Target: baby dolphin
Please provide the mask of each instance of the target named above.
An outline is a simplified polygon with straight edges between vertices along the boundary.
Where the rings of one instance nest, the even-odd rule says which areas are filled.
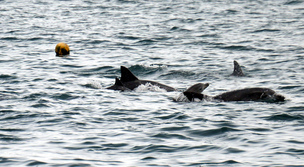
[[[167,91],[175,91],[175,88],[169,86],[153,81],[145,80],[141,80],[136,77],[129,69],[123,66],[121,66],[121,76],[120,81],[117,77],[116,80],[116,81],[114,85],[107,88],[107,89],[118,90],[124,91],[125,90],[133,90],[139,86],[141,85],[150,84],[156,86],[157,86],[162,89],[164,89]]]

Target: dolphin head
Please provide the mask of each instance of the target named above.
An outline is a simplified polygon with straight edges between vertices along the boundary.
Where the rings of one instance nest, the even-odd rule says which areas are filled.
[[[243,76],[244,76],[244,74],[238,62],[234,60],[234,70],[232,74],[230,75],[236,76],[240,76],[238,77]]]
[[[278,94],[274,94],[274,96],[277,102],[278,101],[285,101],[285,97],[282,95]]]
[[[262,97],[260,97],[262,101],[271,102],[281,102],[285,101],[285,97],[282,95],[281,95],[270,89],[265,89],[265,90],[261,96]]]

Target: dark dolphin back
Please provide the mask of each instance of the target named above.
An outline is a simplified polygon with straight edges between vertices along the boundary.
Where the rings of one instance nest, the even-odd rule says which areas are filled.
[[[275,91],[272,90],[268,88],[245,88],[247,89],[242,89],[228,92],[215,96],[214,99],[216,99],[224,101],[260,101],[267,100],[280,101],[284,101],[284,96],[276,94]]]
[[[238,62],[234,60],[234,70],[232,74],[230,75],[237,76],[244,76],[244,74]]]

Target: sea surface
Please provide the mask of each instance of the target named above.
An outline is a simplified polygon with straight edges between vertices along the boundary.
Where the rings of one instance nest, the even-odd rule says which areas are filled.
[[[201,167],[216,166],[304,166],[304,4],[303,0],[112,0],[0,0],[0,166],[71,167],[120,166],[126,167],[141,166],[173,167],[182,166]],[[174,102],[173,98],[195,83],[210,83],[209,87],[203,92],[208,95],[215,95],[232,90],[253,87],[268,87],[285,96],[288,101],[281,103],[251,102]],[[126,66],[140,79],[153,80],[177,88],[176,92],[167,92],[160,89],[143,86],[133,91],[122,92],[105,89],[114,84],[115,77],[120,77],[120,66]],[[65,58],[55,56],[54,47],[60,42],[66,42],[70,47],[70,56]],[[242,77],[229,76],[233,70],[233,59],[239,62],[246,76]]]

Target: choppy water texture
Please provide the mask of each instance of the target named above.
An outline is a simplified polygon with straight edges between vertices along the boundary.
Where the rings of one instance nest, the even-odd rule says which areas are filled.
[[[150,1],[106,0],[99,1],[85,0],[48,1],[44,0],[0,0],[0,69],[0,166],[202,166],[304,166],[304,106],[303,102],[304,58],[304,1],[282,0],[251,1],[235,0],[222,1],[200,0],[172,1],[154,0]],[[153,80],[172,86],[181,91],[196,83],[211,83],[204,92],[209,95],[214,95],[231,90],[249,87],[268,87],[287,97],[288,101],[284,103],[238,102],[209,102],[177,103],[172,100],[179,92],[150,91],[142,88],[132,92],[120,92],[104,89],[114,83],[114,78],[120,75],[120,65],[128,66],[139,78]],[[55,57],[54,48],[58,42],[67,42],[71,50],[71,56],[67,58]],[[233,59],[242,65],[245,77],[228,76],[232,73]]]

